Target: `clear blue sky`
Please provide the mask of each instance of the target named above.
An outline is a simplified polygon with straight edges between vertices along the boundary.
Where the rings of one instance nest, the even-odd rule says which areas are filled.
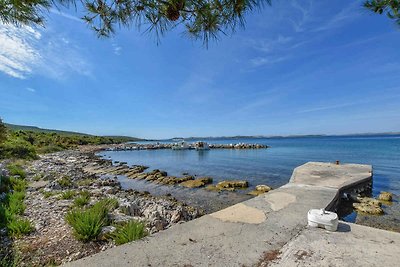
[[[212,42],[207,50],[199,43],[183,37],[181,28],[169,33],[157,45],[154,36],[140,33],[134,28],[130,30],[120,30],[114,38],[100,39],[77,18],[80,14],[51,12],[46,28],[22,28],[0,25],[0,116],[7,122],[11,123],[100,134],[127,135],[151,138],[182,136],[325,134],[400,131],[400,28],[385,16],[374,15],[361,7],[361,1],[316,1],[274,1],[273,6],[248,16],[246,29],[240,30],[232,36],[222,36],[219,42]]]

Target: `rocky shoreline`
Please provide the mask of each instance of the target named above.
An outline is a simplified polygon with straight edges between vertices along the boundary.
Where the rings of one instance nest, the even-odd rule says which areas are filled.
[[[168,228],[175,224],[191,220],[205,214],[202,210],[186,205],[170,196],[158,197],[153,196],[146,192],[139,192],[132,190],[123,190],[115,177],[85,172],[85,167],[96,162],[105,162],[94,155],[93,150],[88,151],[65,151],[41,156],[39,160],[28,162],[24,168],[27,174],[26,179],[28,186],[25,201],[26,208],[24,216],[29,219],[34,227],[34,231],[28,235],[14,240],[7,237],[5,229],[0,232],[1,238],[0,247],[12,249],[20,259],[18,266],[43,266],[49,264],[60,264],[81,258],[115,246],[114,241],[105,237],[114,230],[112,226],[103,227],[102,234],[98,240],[85,243],[74,238],[72,229],[65,220],[65,215],[73,207],[73,198],[64,200],[62,194],[67,191],[78,193],[84,191],[90,192],[90,205],[106,197],[117,199],[119,207],[108,214],[112,222],[117,223],[133,220],[144,222],[149,233],[151,234]]]

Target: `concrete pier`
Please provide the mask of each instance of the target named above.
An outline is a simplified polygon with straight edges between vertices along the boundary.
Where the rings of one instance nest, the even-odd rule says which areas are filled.
[[[340,223],[338,232],[332,233],[322,229],[307,229],[307,211],[312,208],[334,209],[342,191],[372,180],[372,169],[370,165],[347,164],[338,164],[310,162],[295,169],[288,184],[268,193],[189,222],[178,225],[139,241],[123,245],[71,263],[66,266],[216,266],[262,266],[266,263],[289,266],[304,265],[321,266],[326,264],[332,266],[367,266],[380,263],[383,257],[386,264],[397,265],[396,255],[400,255],[400,234],[380,230],[346,223]],[[345,257],[353,251],[354,257]],[[378,257],[376,253],[387,251]],[[334,259],[327,264],[326,260],[330,258]],[[363,247],[355,247],[349,244],[355,244]],[[277,255],[272,259],[269,255]]]

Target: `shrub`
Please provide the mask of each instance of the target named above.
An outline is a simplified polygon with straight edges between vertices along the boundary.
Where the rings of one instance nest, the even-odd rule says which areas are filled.
[[[76,197],[74,200],[74,205],[78,207],[82,207],[88,204],[90,200],[90,193],[88,191],[84,191],[80,193],[80,196]]]
[[[49,145],[47,146],[41,147],[37,149],[37,152],[40,154],[44,154],[58,152],[63,150],[65,149],[61,147],[56,145]]]
[[[23,179],[27,178],[26,177],[26,173],[22,167],[21,165],[17,164],[9,164],[7,167],[7,168],[9,172],[10,176],[19,176]]]
[[[26,190],[27,186],[27,182],[24,180],[14,177],[10,177],[10,182],[13,190],[19,192],[24,192]]]
[[[88,179],[85,179],[77,181],[77,185],[80,186],[89,186],[93,184],[96,180],[97,179],[86,178]]]
[[[62,192],[60,196],[60,199],[72,199],[76,194],[76,192],[72,190],[69,190]]]
[[[108,221],[108,210],[102,203],[98,202],[93,206],[84,210],[80,210],[78,209],[68,212],[66,216],[66,221],[73,227],[75,237],[79,240],[86,242],[96,239],[100,233],[103,226],[107,225]]]
[[[66,176],[62,177],[62,178],[58,180],[59,185],[62,187],[68,187],[72,186],[72,181],[70,177],[69,176]]]
[[[145,228],[145,227],[144,223],[133,220],[125,224],[117,227],[115,231],[112,235],[113,240],[114,240],[117,245],[125,244],[125,243],[140,239],[144,237],[148,234]]]
[[[8,206],[6,209],[6,214],[7,212],[12,215],[17,214],[22,215],[24,212],[26,208],[26,206],[23,202],[23,200],[25,196],[25,194],[21,192],[15,192],[11,194],[10,194],[8,198]]]
[[[20,138],[16,138],[14,139],[8,140],[1,144],[0,147],[0,156],[4,158],[10,158],[29,159],[36,159],[37,157],[36,151],[34,147],[28,142]]]
[[[23,235],[28,234],[33,231],[33,227],[31,223],[28,219],[18,218],[19,217],[14,217],[7,223],[7,227],[9,235],[15,237],[19,237]]]

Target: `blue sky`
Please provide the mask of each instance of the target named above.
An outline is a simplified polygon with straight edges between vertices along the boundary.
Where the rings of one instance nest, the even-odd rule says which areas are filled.
[[[128,135],[149,138],[161,138],[179,136],[262,135],[323,134],[400,131],[400,29],[385,16],[374,15],[361,7],[362,1],[274,1],[273,6],[247,16],[247,27],[231,36],[221,36],[220,41],[211,43],[207,50],[200,43],[183,37],[181,28],[167,34],[158,46],[154,36],[138,32],[135,28],[119,30],[114,38],[100,39],[78,18],[82,14],[50,12],[46,28],[0,26],[0,115],[5,122],[106,135]]]

